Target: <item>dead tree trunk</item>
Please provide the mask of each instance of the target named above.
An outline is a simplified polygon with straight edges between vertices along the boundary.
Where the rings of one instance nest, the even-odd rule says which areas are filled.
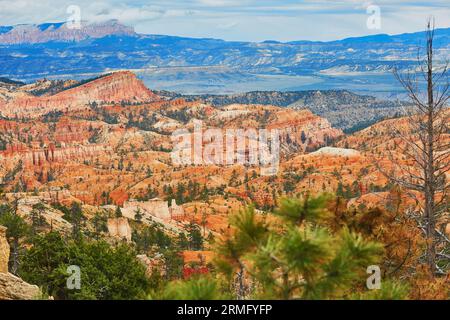
[[[435,195],[434,149],[434,108],[433,67],[433,36],[431,35],[427,37],[427,85],[428,107],[426,118],[426,136],[427,136],[425,157],[426,161],[426,167],[424,171],[424,175],[425,179],[424,184],[425,205],[424,212],[426,224],[427,244],[427,262],[432,273],[436,273],[436,259],[435,236],[436,222],[434,213]],[[429,23],[428,30],[431,30]]]
[[[444,273],[444,269],[449,267],[447,250],[449,242],[444,233],[439,230],[442,226],[442,219],[438,226],[439,218],[449,219],[445,215],[448,208],[448,184],[446,177],[450,168],[450,147],[448,142],[449,126],[449,113],[447,102],[449,98],[448,64],[436,68],[433,49],[434,27],[430,20],[427,25],[426,40],[426,55],[424,59],[418,58],[420,72],[416,72],[403,74],[395,69],[395,75],[405,89],[413,105],[407,116],[407,128],[394,128],[394,138],[398,139],[400,145],[400,154],[406,157],[409,163],[403,162],[389,150],[390,159],[395,168],[387,176],[393,182],[405,188],[416,201],[421,204],[421,211],[416,217],[423,232],[426,240],[425,260],[430,270],[434,274]],[[421,94],[421,86],[418,80],[418,75],[426,81],[426,94]],[[448,261],[440,264],[442,258]]]
[[[12,244],[11,253],[11,258],[12,262],[11,266],[11,270],[10,270],[12,274],[16,275],[18,274],[19,264],[19,240],[16,238],[15,237]]]

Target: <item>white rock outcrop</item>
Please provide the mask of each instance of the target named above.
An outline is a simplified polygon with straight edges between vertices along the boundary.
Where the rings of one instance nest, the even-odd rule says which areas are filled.
[[[126,239],[127,242],[131,242],[132,231],[127,218],[123,217],[119,217],[121,218],[108,219],[107,224],[108,231],[110,236],[121,239]]]
[[[10,273],[0,273],[0,300],[29,300],[38,299],[41,294],[39,289],[37,286],[26,283],[26,282]]]
[[[315,152],[311,153],[311,155],[322,155],[339,156],[346,157],[359,156],[360,152],[356,150],[352,149],[348,149],[331,147],[324,147]]]

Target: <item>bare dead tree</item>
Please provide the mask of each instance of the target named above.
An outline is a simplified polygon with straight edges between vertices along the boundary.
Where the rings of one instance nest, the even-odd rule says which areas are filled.
[[[404,188],[407,192],[418,204],[418,208],[412,216],[417,220],[419,228],[423,231],[426,242],[426,251],[423,257],[430,270],[434,274],[445,274],[450,264],[449,254],[450,242],[444,231],[449,219],[448,211],[449,205],[449,189],[448,176],[450,168],[450,134],[449,129],[450,111],[447,104],[449,97],[448,62],[435,66],[434,38],[435,34],[434,22],[430,19],[427,24],[426,39],[426,54],[422,57],[419,49],[417,59],[418,65],[415,70],[404,72],[395,69],[394,74],[405,90],[413,104],[412,108],[405,110],[406,122],[402,121],[392,122],[393,126],[389,130],[397,149],[388,151],[393,168],[386,176],[394,183]]]

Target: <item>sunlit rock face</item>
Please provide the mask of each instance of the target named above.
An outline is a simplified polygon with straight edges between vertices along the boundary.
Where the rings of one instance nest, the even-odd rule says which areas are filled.
[[[108,219],[107,225],[110,236],[120,239],[126,239],[126,241],[130,242],[132,234],[131,233],[131,228],[128,222],[128,219],[124,217],[119,217],[121,218]]]
[[[38,299],[40,295],[40,291],[38,287],[34,285],[30,285],[21,279],[9,273],[0,273],[0,300],[27,300]]]
[[[2,226],[0,226],[0,273],[7,273],[8,271],[8,265],[10,249],[9,245],[6,239],[6,228]]]
[[[37,286],[31,285],[25,282],[21,279],[9,273],[8,272],[8,264],[10,251],[10,247],[7,241],[6,236],[6,228],[0,225],[0,300],[27,300],[31,299],[38,298],[40,294],[40,290]]]
[[[14,116],[33,118],[52,112],[80,111],[89,109],[88,105],[94,103],[100,104],[105,103],[119,103],[123,102],[132,103],[137,103],[157,100],[157,96],[148,89],[132,72],[126,71],[121,71],[105,75],[93,80],[80,84],[68,89],[49,96],[36,96],[29,93],[20,92],[14,93],[9,93],[8,99],[0,99],[0,111],[3,116],[10,117],[16,117]]]

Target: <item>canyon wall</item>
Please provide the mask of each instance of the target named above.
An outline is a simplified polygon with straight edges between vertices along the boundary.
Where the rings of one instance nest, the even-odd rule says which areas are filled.
[[[120,239],[126,239],[126,241],[131,242],[131,235],[132,237],[131,231],[132,231],[127,218],[123,217],[119,217],[121,218],[108,219],[107,224],[108,231],[110,236]]]
[[[26,95],[21,94],[7,101],[0,99],[0,111],[3,116],[10,117],[24,117],[35,118],[53,111],[59,111],[64,112],[88,109],[88,104],[96,102],[97,104],[108,103],[118,103],[125,101],[128,103],[137,103],[150,101],[158,99],[156,95],[149,90],[134,74],[128,71],[121,71],[100,77],[70,89],[63,91],[51,96],[35,96],[30,94]]]

